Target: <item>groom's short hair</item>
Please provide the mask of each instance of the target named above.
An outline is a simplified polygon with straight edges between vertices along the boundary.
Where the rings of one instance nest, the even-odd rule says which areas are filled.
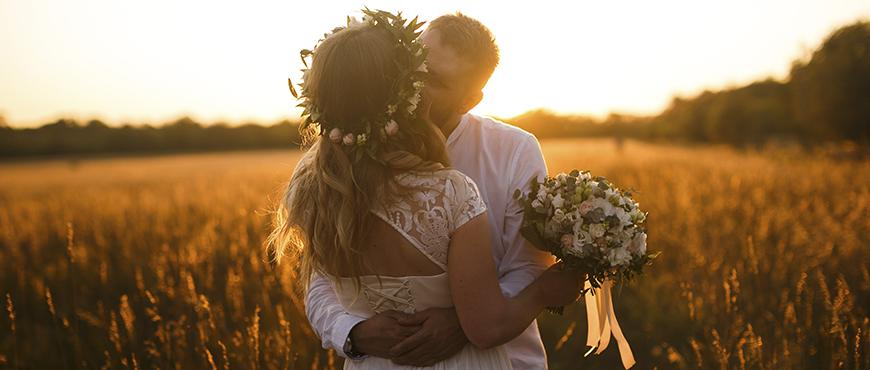
[[[443,15],[430,22],[428,29],[437,31],[441,41],[445,45],[452,48],[462,59],[467,60],[472,67],[472,77],[485,85],[499,63],[499,49],[491,32],[487,27],[477,20],[458,12],[454,14]]]

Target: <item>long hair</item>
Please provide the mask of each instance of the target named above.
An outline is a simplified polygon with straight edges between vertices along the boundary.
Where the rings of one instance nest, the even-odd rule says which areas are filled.
[[[407,171],[436,171],[449,165],[443,133],[425,117],[425,109],[419,109],[421,118],[410,122],[401,122],[398,134],[385,141],[373,158],[367,155],[355,155],[353,151],[365,148],[343,146],[317,134],[315,126],[305,136],[305,143],[311,146],[297,165],[274,216],[272,232],[267,241],[267,249],[273,260],[278,261],[287,254],[296,254],[299,258],[300,278],[305,285],[316,272],[336,277],[351,276],[359,285],[359,276],[367,271],[365,258],[373,217],[371,210],[376,203],[408,191],[395,182],[396,176]],[[331,125],[358,132],[365,119],[383,113],[399,73],[394,61],[398,52],[388,31],[369,25],[357,25],[338,31],[322,41],[315,51],[305,84],[309,95],[321,111],[323,119]]]

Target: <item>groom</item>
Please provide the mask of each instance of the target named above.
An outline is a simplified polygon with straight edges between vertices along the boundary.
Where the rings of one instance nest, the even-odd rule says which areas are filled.
[[[505,295],[514,297],[554,263],[552,256],[527,244],[519,232],[522,221],[521,207],[512,196],[516,188],[528,192],[530,178],[541,178],[548,173],[539,144],[532,134],[493,119],[468,113],[483,97],[482,90],[500,60],[498,48],[489,29],[476,20],[458,13],[439,17],[432,21],[421,37],[429,51],[427,63],[431,77],[424,90],[425,98],[431,103],[430,116],[447,137],[447,148],[453,166],[473,179],[478,186],[488,207],[492,244],[492,253],[497,267],[500,286]],[[390,311],[365,319],[345,312],[328,280],[317,276],[309,285],[306,300],[306,314],[314,329],[322,339],[324,348],[333,348],[340,354],[353,360],[368,355],[392,359],[395,363],[404,365],[427,366],[451,357],[468,344],[454,308],[435,308],[412,314]],[[535,320],[523,333],[505,345],[514,369],[545,369],[547,365],[545,350]]]

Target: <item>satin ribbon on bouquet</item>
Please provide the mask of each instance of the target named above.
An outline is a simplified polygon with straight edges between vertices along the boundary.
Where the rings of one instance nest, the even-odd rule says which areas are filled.
[[[601,288],[593,288],[594,295],[588,292],[585,295],[585,301],[586,305],[588,326],[587,337],[587,346],[591,347],[584,356],[585,357],[592,353],[600,354],[608,347],[612,333],[617,343],[621,359],[625,369],[629,369],[636,363],[630,347],[617,321],[613,306],[611,293],[612,283],[609,279],[602,282]],[[592,288],[590,282],[586,281],[585,288]]]

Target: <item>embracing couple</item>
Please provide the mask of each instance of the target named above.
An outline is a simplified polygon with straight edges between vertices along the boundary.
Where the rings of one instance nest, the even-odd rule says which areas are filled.
[[[291,251],[298,253],[302,281],[306,283],[306,314],[324,346],[347,358],[345,369],[373,369],[430,367],[444,369],[546,369],[546,353],[534,318],[545,308],[574,303],[585,279],[582,272],[562,269],[550,254],[533,248],[520,234],[522,207],[512,196],[517,189],[528,192],[530,179],[546,177],[547,170],[539,144],[532,134],[494,119],[467,113],[483,99],[482,90],[499,61],[499,50],[490,31],[478,21],[461,14],[442,16],[432,21],[421,34],[417,23],[386,12],[365,10],[363,21],[348,20],[348,26],[335,29],[302,57],[310,56],[299,97],[305,110],[303,130],[311,146],[295,169],[284,196],[270,240],[270,252],[277,258]]]

